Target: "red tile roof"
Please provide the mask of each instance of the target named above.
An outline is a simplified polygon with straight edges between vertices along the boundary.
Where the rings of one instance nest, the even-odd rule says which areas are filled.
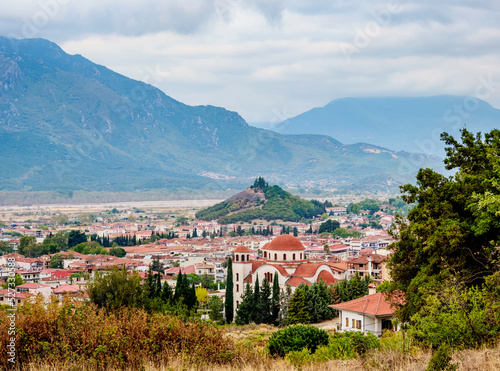
[[[295,271],[294,276],[306,277],[310,277],[314,276],[317,270],[324,263],[303,263],[299,265]]]
[[[396,308],[388,301],[385,293],[378,293],[369,295],[343,303],[328,306],[335,309],[346,310],[359,313],[366,314],[374,316],[382,316],[394,314]]]
[[[53,293],[58,294],[71,293],[75,293],[79,291],[80,290],[76,287],[68,284],[64,284],[54,289]]]
[[[37,289],[45,287],[51,287],[48,285],[38,283],[28,282],[30,283],[21,284],[23,285],[18,285],[17,288],[18,288]]]
[[[278,236],[271,241],[268,245],[263,247],[263,249],[277,251],[301,251],[306,250],[300,240],[292,235],[286,234],[282,235]]]
[[[245,246],[243,245],[241,245],[237,247],[234,251],[234,252],[239,253],[250,253],[254,252],[252,251]]]
[[[305,284],[309,286],[312,285],[301,277],[292,276],[294,277],[292,277],[285,283],[291,286],[296,287],[300,286],[301,284]]]
[[[328,285],[330,285],[334,284],[340,280],[335,279],[333,275],[329,272],[323,270],[318,276],[317,281],[318,282],[321,280]]]

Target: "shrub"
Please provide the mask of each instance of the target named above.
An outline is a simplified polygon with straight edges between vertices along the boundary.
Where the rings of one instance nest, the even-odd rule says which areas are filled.
[[[276,332],[270,337],[268,347],[269,353],[273,356],[277,355],[283,357],[288,353],[292,351],[302,351],[302,349],[307,348],[313,354],[319,346],[328,344],[328,334],[326,331],[310,326],[299,325],[297,326],[291,326]]]
[[[122,308],[110,313],[91,304],[76,304],[67,301],[61,305],[55,302],[45,307],[40,297],[37,302],[24,304],[18,307],[16,325],[16,360],[18,364],[41,363],[52,364],[70,362],[80,362],[82,369],[104,369],[109,368],[120,369],[126,367],[141,369],[148,362],[167,364],[172,357],[185,357],[190,364],[203,364],[208,365],[233,363],[241,355],[233,341],[224,336],[223,331],[215,326],[202,321],[192,320],[185,322],[176,317],[158,313],[150,314],[139,308]],[[9,322],[5,313],[0,313],[0,347],[5,350],[10,341],[8,333]],[[0,359],[1,364],[8,364],[7,352],[1,352]]]
[[[344,341],[342,340],[347,340],[349,345],[353,352],[359,355],[364,355],[368,350],[373,349],[380,349],[380,342],[377,336],[369,332],[365,334],[361,332],[355,331],[347,331],[335,333],[331,340],[331,344],[335,344],[337,341],[342,346],[344,346]]]
[[[456,364],[451,364],[451,348],[446,344],[442,344],[433,354],[430,360],[426,371],[454,371],[458,368]]]

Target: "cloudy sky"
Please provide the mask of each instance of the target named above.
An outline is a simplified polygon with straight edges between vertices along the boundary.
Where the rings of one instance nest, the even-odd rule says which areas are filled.
[[[449,94],[473,95],[483,79],[489,79],[494,87],[486,100],[500,109],[500,4],[499,0],[384,1],[312,0],[25,0],[2,0],[0,7],[0,34],[17,38],[34,37],[46,38],[57,43],[68,53],[82,55],[129,77],[147,82],[160,88],[169,96],[191,105],[211,104],[239,112],[249,122],[278,122],[340,97],[403,95],[411,96]]]

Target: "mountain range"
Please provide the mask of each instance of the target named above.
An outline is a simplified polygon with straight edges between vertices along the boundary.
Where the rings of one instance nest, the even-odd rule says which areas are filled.
[[[297,116],[288,119],[273,127],[274,131],[285,134],[310,134],[329,135],[345,143],[367,142],[399,151],[421,152],[444,157],[444,144],[440,141],[440,133],[445,131],[456,137],[460,136],[459,129],[464,127],[473,132],[488,132],[500,125],[500,110],[493,107],[485,101],[472,96],[463,96],[444,95],[425,97],[384,97],[362,98],[344,98],[334,100],[322,107],[314,108]],[[486,85],[479,92],[484,93],[488,91]]]
[[[249,126],[238,113],[214,106],[190,106],[177,101],[151,85],[125,77],[79,55],[69,55],[54,43],[43,39],[26,39],[18,40],[0,37],[0,179],[0,190],[55,190],[130,191],[154,189],[215,189],[238,188],[260,175],[275,183],[285,185],[332,185],[339,188],[359,188],[378,189],[412,181],[417,169],[422,166],[437,167],[441,160],[434,156],[392,150],[365,143],[345,144],[327,135],[286,135]]]

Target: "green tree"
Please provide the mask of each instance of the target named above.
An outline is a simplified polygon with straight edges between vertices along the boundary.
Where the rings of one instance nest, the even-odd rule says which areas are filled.
[[[222,312],[221,312],[223,304],[222,300],[216,295],[212,295],[208,301],[208,305],[210,310],[209,313],[209,318],[213,321],[220,321],[222,318]]]
[[[481,134],[474,135],[466,130],[461,129],[461,143],[445,132],[441,136],[447,146],[445,164],[448,170],[457,170],[454,176],[446,177],[430,169],[422,169],[417,173],[417,185],[406,185],[402,187],[403,199],[407,204],[416,204],[408,214],[409,225],[401,218],[396,219],[398,241],[393,245],[394,251],[389,262],[392,279],[399,284],[394,288],[402,291],[405,295],[405,304],[397,311],[401,320],[407,321],[423,307],[422,298],[423,291],[432,287],[437,287],[452,276],[467,287],[479,286],[484,282],[484,278],[498,270],[500,225],[499,202],[500,161],[498,155],[500,148],[500,131],[496,129],[484,135],[484,141]]]
[[[171,287],[168,283],[169,282],[165,282],[163,286],[162,295],[162,299],[165,303],[169,303],[172,300],[173,296],[173,291]]]
[[[5,289],[10,288],[14,288],[25,283],[19,273],[16,273],[13,279],[9,276],[4,284],[2,284],[2,288]]]
[[[301,284],[295,291],[290,301],[287,316],[285,323],[286,325],[297,324],[301,323],[306,324],[310,323],[310,318],[307,301],[307,296],[308,288],[306,284]]]
[[[279,279],[278,274],[279,273],[275,272],[273,280],[272,298],[271,309],[271,323],[278,325],[279,321],[280,301],[280,296]]]
[[[117,247],[115,248],[111,248],[109,251],[109,255],[118,257],[122,258],[126,256],[126,251],[122,248]]]
[[[230,257],[228,260],[227,277],[226,291],[225,302],[225,315],[227,323],[232,323],[234,316],[234,306],[233,279],[232,261]]]
[[[25,248],[29,245],[33,243],[36,243],[36,238],[33,236],[24,236],[20,238],[20,242],[18,248],[19,254],[24,255],[25,255]]]
[[[280,294],[279,298],[280,298],[279,304],[280,308],[278,319],[278,321],[280,325],[284,325],[285,324],[287,319],[289,306],[292,295],[292,290],[290,286],[291,285],[286,285],[285,288],[280,290]]]
[[[9,243],[4,241],[0,241],[0,253],[5,254],[11,253],[13,252],[13,248],[12,244]]]
[[[263,308],[262,304],[263,304],[260,290],[259,279],[257,275],[256,277],[254,289],[254,300],[252,310],[251,319],[254,323],[259,324],[263,323],[262,322],[264,317]]]
[[[53,236],[51,238],[51,242],[55,243],[59,247],[60,251],[66,251],[68,248],[68,239],[62,232],[58,232]]]
[[[270,324],[274,323],[271,311],[272,304],[272,300],[271,293],[272,293],[270,283],[265,277],[262,283],[262,289],[260,295],[260,303],[259,307],[261,308],[262,318],[262,323]]]
[[[143,307],[145,300],[145,294],[141,284],[141,279],[137,272],[131,274],[127,272],[125,268],[121,269],[113,267],[111,271],[104,273],[97,271],[95,277],[87,284],[87,292],[91,301],[96,304],[99,308],[105,308],[109,310],[114,310],[124,306],[129,307]]]
[[[152,261],[152,267],[153,271],[159,272],[163,274],[165,273],[163,262],[161,262],[159,256],[156,256]]]
[[[87,237],[84,232],[83,232],[76,230],[71,230],[68,235],[68,247],[71,248],[82,243],[87,242]]]
[[[240,303],[236,312],[236,317],[235,322],[239,325],[249,324],[250,323],[254,305],[254,296],[252,287],[248,281],[245,287],[245,290],[241,298],[242,302]]]
[[[57,254],[58,255],[55,255],[51,258],[49,267],[53,269],[63,269],[64,267],[63,259],[61,255]]]

